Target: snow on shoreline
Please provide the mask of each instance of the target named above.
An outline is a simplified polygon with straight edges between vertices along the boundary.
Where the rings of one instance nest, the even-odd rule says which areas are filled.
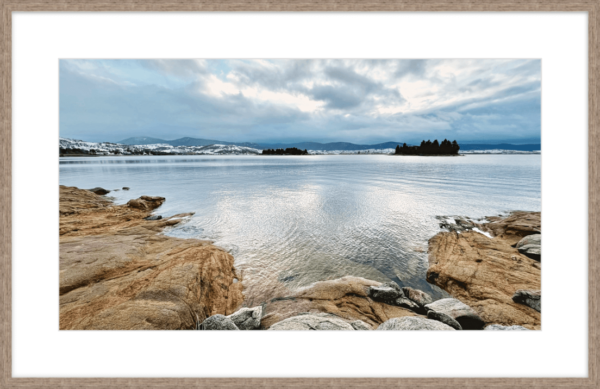
[[[61,155],[128,155],[258,155],[262,154],[262,149],[258,149],[242,146],[216,144],[205,146],[174,146],[167,144],[133,145],[126,145],[108,142],[89,142],[65,138],[59,138],[59,150]],[[308,150],[309,155],[387,155],[394,154],[394,148],[386,149],[346,150]],[[540,154],[540,151],[527,151],[505,150],[496,149],[494,150],[472,150],[460,151],[460,154],[522,154],[526,155],[535,154]]]

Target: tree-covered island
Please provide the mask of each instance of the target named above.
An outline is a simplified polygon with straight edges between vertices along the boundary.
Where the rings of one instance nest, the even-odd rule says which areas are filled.
[[[445,138],[440,144],[437,139],[432,142],[430,140],[421,142],[420,146],[409,146],[405,143],[401,146],[397,144],[395,151],[395,155],[458,155],[460,148],[456,140],[451,142]]]
[[[308,155],[308,151],[306,149],[304,150],[299,149],[295,147],[291,147],[293,148],[279,149],[265,149],[262,151],[262,155]]]

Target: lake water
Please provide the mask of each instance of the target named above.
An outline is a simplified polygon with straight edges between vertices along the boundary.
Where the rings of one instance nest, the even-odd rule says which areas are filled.
[[[167,235],[211,240],[234,255],[236,267],[241,271],[248,305],[257,305],[267,298],[281,296],[310,283],[350,275],[381,281],[394,280],[402,286],[411,286],[428,292],[438,299],[446,294],[425,281],[427,266],[427,241],[440,231],[436,215],[462,215],[474,218],[502,214],[512,210],[541,211],[541,155],[472,155],[461,157],[398,157],[383,155],[355,156],[172,156],[69,158],[60,158],[60,184],[82,188],[103,187],[110,190],[129,186],[130,190],[109,193],[119,205],[142,195],[163,196],[168,200],[154,213],[166,216],[186,212],[196,212],[189,221],[166,231]]]

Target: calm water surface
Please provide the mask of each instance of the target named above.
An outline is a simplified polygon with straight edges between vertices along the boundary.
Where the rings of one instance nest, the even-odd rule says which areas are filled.
[[[163,196],[168,200],[154,213],[166,216],[186,212],[196,212],[190,220],[165,232],[172,236],[211,240],[234,255],[236,266],[242,273],[248,305],[255,305],[268,298],[285,295],[295,289],[317,281],[352,275],[380,281],[394,280],[402,286],[413,286],[440,297],[445,293],[425,281],[427,266],[427,240],[440,231],[435,215],[462,215],[476,218],[504,213],[511,210],[541,211],[541,155],[473,155],[462,157],[357,156],[307,156],[303,157],[217,156],[60,158],[60,184],[84,188],[101,187],[113,189],[129,186],[131,191],[110,192],[118,205],[143,195]]]

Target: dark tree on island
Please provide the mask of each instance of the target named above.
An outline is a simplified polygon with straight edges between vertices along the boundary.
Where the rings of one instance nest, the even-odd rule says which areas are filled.
[[[430,140],[426,141],[423,140],[419,146],[407,146],[406,142],[401,147],[397,145],[395,152],[396,155],[458,155],[460,147],[456,141],[451,142],[445,138],[440,144],[437,139],[432,142]]]
[[[295,147],[291,148],[281,149],[266,149],[262,151],[262,155],[308,155],[308,151],[306,149],[304,150],[299,149]]]

